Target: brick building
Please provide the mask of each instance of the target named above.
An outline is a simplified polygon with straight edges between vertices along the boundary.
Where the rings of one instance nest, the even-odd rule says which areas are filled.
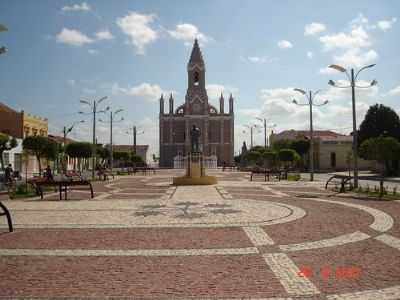
[[[233,98],[231,94],[228,101],[229,105],[228,111],[225,112],[224,105],[225,101],[222,93],[219,102],[219,112],[215,106],[209,105],[205,78],[205,66],[200,48],[197,40],[195,40],[187,68],[188,78],[188,85],[185,99],[185,103],[174,109],[174,100],[172,94],[169,99],[169,109],[166,114],[164,110],[164,99],[163,94],[160,99],[159,128],[160,150],[160,167],[173,167],[173,162],[175,157],[185,155],[190,151],[190,130],[194,124],[201,130],[200,142],[200,148],[205,156],[212,156],[216,157],[218,165],[222,165],[224,161],[228,164],[233,164],[234,148],[234,119]]]

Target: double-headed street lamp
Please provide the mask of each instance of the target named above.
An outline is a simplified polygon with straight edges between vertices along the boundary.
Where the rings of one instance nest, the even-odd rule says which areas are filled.
[[[7,48],[5,46],[1,46],[3,47],[0,47],[0,54],[3,54],[7,52]],[[5,31],[9,30],[5,27],[6,26],[0,24],[0,32]]]
[[[80,100],[81,103],[89,106],[91,110],[89,113],[85,113],[81,111],[78,113],[85,115],[93,114],[93,126],[92,155],[92,177],[94,180],[95,176],[95,167],[96,147],[96,113],[103,113],[109,110],[111,108],[107,105],[106,109],[98,111],[98,105],[108,97],[106,96],[97,100],[89,101],[84,100]]]
[[[267,119],[265,118],[256,117],[256,119],[262,122],[263,122],[264,132],[264,146],[266,149],[269,144],[269,142],[267,136],[267,129],[270,129],[276,127],[276,124],[272,124],[269,126],[267,126]]]
[[[358,134],[356,120],[355,92],[355,88],[368,88],[373,86],[377,84],[377,80],[373,80],[366,86],[360,86],[356,85],[356,81],[360,72],[368,68],[371,68],[375,66],[375,64],[365,66],[358,70],[356,75],[353,68],[350,69],[350,75],[347,69],[341,66],[333,64],[328,67],[346,74],[347,77],[350,83],[349,85],[337,85],[333,80],[329,80],[329,84],[334,87],[341,88],[347,88],[351,87],[352,93],[352,106],[353,128],[353,148],[354,170],[353,172],[354,176],[354,188],[358,188]]]
[[[124,119],[122,116],[119,120],[115,120],[116,115],[123,111],[123,109],[119,109],[115,111],[110,111],[110,120],[108,121],[104,121],[100,119],[98,120],[101,122],[110,124],[110,170],[112,174],[113,168],[113,123],[120,122],[124,120]]]
[[[130,134],[132,133],[133,137],[133,154],[136,155],[137,153],[137,148],[136,139],[137,135],[139,135],[144,134],[144,130],[143,130],[139,132],[137,132],[137,127],[135,126],[131,127],[133,128],[129,128],[129,130],[125,133]]]
[[[73,129],[77,124],[86,122],[83,120],[79,121],[77,121],[71,124],[69,127],[65,126],[63,128],[63,167],[62,165],[64,173],[66,173],[67,169],[66,158],[66,142],[67,136]]]
[[[305,96],[308,102],[303,104],[299,103],[294,99],[293,98],[293,103],[300,106],[309,106],[310,114],[310,159],[309,157],[310,165],[310,181],[314,181],[314,150],[313,131],[313,106],[322,106],[327,104],[329,100],[325,100],[323,103],[319,104],[314,103],[315,97],[321,90],[316,90],[318,91],[312,92],[311,89],[308,93],[302,89],[296,88],[294,90],[300,93]]]
[[[246,125],[248,124],[244,125],[244,127],[245,127],[249,129],[250,129],[250,136],[251,138],[250,149],[253,148],[253,134],[254,128],[260,128],[260,126],[255,124]],[[243,131],[243,133],[246,133],[246,131]]]

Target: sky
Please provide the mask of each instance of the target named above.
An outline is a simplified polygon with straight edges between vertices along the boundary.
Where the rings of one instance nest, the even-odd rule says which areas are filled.
[[[328,105],[313,108],[314,129],[336,131],[347,135],[352,129],[351,90],[332,87],[327,84],[330,79],[343,86],[348,84],[346,74],[326,67],[331,64],[338,64],[349,70],[372,64],[377,65],[359,73],[357,86],[367,87],[374,78],[378,81],[378,86],[356,89],[357,124],[361,122],[370,105],[381,103],[400,112],[400,1],[293,1],[286,0],[276,1],[204,0],[172,1],[101,1],[1,0],[0,5],[0,23],[7,27],[8,31],[0,33],[0,46],[5,46],[9,50],[0,56],[0,101],[16,109],[48,118],[50,134],[61,135],[64,126],[70,126],[73,122],[83,120],[70,134],[71,138],[90,141],[92,134],[92,116],[79,114],[78,111],[89,112],[89,107],[80,103],[81,99],[91,101],[108,96],[100,105],[100,109],[110,106],[112,110],[124,109],[115,119],[125,118],[114,124],[114,142],[118,144],[132,144],[132,138],[129,129],[136,124],[141,134],[137,138],[138,143],[150,145],[149,154],[158,153],[158,120],[160,95],[173,93],[176,107],[184,102],[187,85],[186,67],[195,37],[199,40],[206,66],[206,82],[210,104],[216,104],[221,91],[227,100],[231,92],[235,100],[235,150],[238,151],[243,141],[251,142],[247,125],[261,125],[257,118],[267,118],[269,126],[276,132],[288,129],[309,129],[309,107],[292,104],[293,99],[306,104],[307,98],[292,89],[322,90],[314,100],[316,105],[328,100]],[[98,114],[103,123],[97,122],[98,143],[109,143],[109,114]],[[263,130],[254,129],[254,144],[263,144]]]

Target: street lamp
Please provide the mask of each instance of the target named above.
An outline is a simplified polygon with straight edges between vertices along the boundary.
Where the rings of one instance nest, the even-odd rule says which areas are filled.
[[[358,188],[358,135],[356,121],[356,117],[355,94],[355,88],[368,88],[376,85],[378,81],[373,80],[366,86],[357,86],[356,81],[360,72],[366,69],[371,68],[375,66],[375,64],[368,65],[363,67],[354,75],[354,70],[352,67],[350,70],[350,75],[347,69],[341,66],[333,64],[328,67],[338,71],[346,74],[346,75],[349,80],[350,84],[345,86],[337,85],[333,80],[329,80],[328,84],[334,87],[341,88],[347,88],[351,87],[352,95],[352,107],[353,129],[353,150],[354,168],[353,172],[354,176],[354,188]]]
[[[3,47],[0,47],[0,54],[3,54],[7,52],[7,48],[5,46],[1,46]],[[6,31],[8,30],[5,26],[0,24],[0,32]]]
[[[250,134],[251,138],[250,149],[253,148],[253,129],[256,128],[260,128],[260,126],[255,124],[250,124],[252,125],[244,125],[244,127],[246,127],[250,129]],[[246,133],[244,130],[243,133]]]
[[[122,116],[119,120],[115,120],[116,115],[121,112],[123,111],[123,109],[119,109],[115,111],[110,111],[110,121],[107,122],[100,119],[98,120],[101,122],[106,123],[110,123],[110,170],[112,174],[113,168],[113,123],[118,122],[120,122],[124,120],[124,119]]]
[[[276,124],[272,124],[269,126],[267,126],[267,119],[265,118],[256,117],[256,119],[262,122],[263,122],[264,132],[264,146],[266,149],[269,144],[267,132],[267,129],[270,129],[276,127]]]
[[[130,130],[132,129],[133,141],[133,154],[137,155],[136,154],[137,152],[137,148],[136,139],[137,135],[139,135],[144,134],[144,130],[143,130],[139,132],[137,132],[137,127],[135,126],[131,127],[133,128],[129,128],[129,130],[125,133],[130,134],[131,134]]]
[[[67,171],[67,166],[65,161],[66,159],[66,141],[68,133],[70,133],[74,127],[75,126],[80,123],[84,123],[86,121],[82,120],[81,121],[77,121],[72,124],[67,128],[65,125],[63,128],[63,165],[64,163],[63,170],[65,174]]]
[[[319,104],[314,104],[315,96],[322,90],[318,90],[312,93],[311,89],[308,93],[302,89],[296,88],[293,90],[296,91],[300,93],[305,96],[308,102],[303,104],[299,103],[294,99],[293,98],[293,103],[300,106],[309,106],[310,114],[310,168],[310,181],[314,181],[314,151],[313,130],[313,106],[322,106],[327,104],[329,100],[325,100],[323,103]]]
[[[81,111],[78,113],[85,115],[93,114],[93,126],[92,155],[92,177],[94,180],[95,176],[95,171],[96,143],[96,113],[103,113],[109,110],[111,108],[108,106],[103,110],[97,111],[98,107],[98,105],[106,99],[107,99],[107,95],[97,100],[89,101],[84,100],[80,100],[80,103],[85,104],[89,106],[91,110],[89,113],[85,113]]]

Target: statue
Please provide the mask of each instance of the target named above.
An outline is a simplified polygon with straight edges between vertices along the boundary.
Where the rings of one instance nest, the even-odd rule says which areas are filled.
[[[200,129],[194,125],[193,126],[190,132],[191,140],[191,151],[194,152],[200,152],[199,145],[199,138],[201,134]]]

